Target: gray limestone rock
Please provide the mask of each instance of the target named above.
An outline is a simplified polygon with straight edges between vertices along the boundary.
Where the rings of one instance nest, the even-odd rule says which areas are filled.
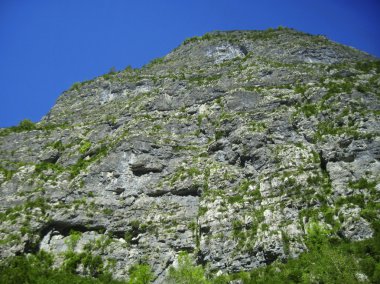
[[[140,69],[128,69],[75,85],[61,95],[49,113],[30,131],[18,128],[0,129],[0,258],[46,250],[55,256],[55,266],[59,267],[65,260],[68,251],[75,253],[89,253],[99,256],[105,264],[113,262],[112,275],[119,279],[128,279],[128,270],[134,265],[142,262],[150,264],[156,283],[164,283],[169,267],[177,261],[180,251],[188,252],[211,273],[218,275],[250,270],[281,260],[297,257],[305,251],[310,227],[318,223],[328,233],[326,237],[338,237],[353,241],[365,240],[374,237],[373,221],[380,217],[375,205],[380,200],[379,75],[378,60],[360,51],[332,42],[321,36],[314,36],[288,29],[263,31],[215,32],[188,40],[163,58],[154,61]],[[77,273],[85,273],[84,265],[78,265]],[[364,274],[357,274],[358,281],[367,281]]]

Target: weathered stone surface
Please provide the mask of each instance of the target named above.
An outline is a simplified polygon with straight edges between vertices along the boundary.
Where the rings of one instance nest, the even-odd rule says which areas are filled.
[[[372,219],[380,217],[376,205],[380,199],[379,73],[378,60],[365,53],[328,41],[325,37],[308,35],[289,29],[280,30],[216,32],[187,41],[165,57],[139,69],[130,69],[102,76],[75,86],[61,95],[52,109],[33,130],[0,129],[0,258],[46,249],[56,256],[56,267],[64,263],[66,251],[99,255],[105,263],[115,263],[112,272],[115,278],[128,278],[128,270],[134,264],[145,262],[151,266],[157,283],[163,283],[169,267],[176,262],[179,251],[188,251],[212,273],[221,274],[253,269],[280,260],[299,256],[305,250],[309,229],[318,224],[332,236],[358,241],[373,237]],[[84,273],[84,269],[78,266],[78,273]]]

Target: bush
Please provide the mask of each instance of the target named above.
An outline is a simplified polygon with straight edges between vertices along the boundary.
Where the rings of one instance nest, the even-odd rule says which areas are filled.
[[[25,256],[17,256],[11,257],[0,263],[0,283],[13,284],[21,284],[25,283],[32,284],[64,284],[68,283],[83,284],[97,284],[104,283],[111,284],[126,283],[121,281],[113,280],[109,274],[105,275],[101,275],[97,278],[87,277],[83,277],[68,271],[52,268],[53,262],[53,256],[41,250],[38,254]]]
[[[211,283],[206,279],[204,270],[201,265],[197,266],[194,265],[189,255],[185,252],[180,252],[178,259],[178,268],[171,267],[169,270],[169,274],[165,283],[172,284],[206,284]]]
[[[151,270],[149,265],[145,264],[137,264],[139,265],[132,266],[129,271],[130,275],[130,279],[128,283],[131,284],[146,284],[150,283],[153,279],[153,274]]]
[[[18,126],[17,126],[19,130],[24,131],[28,131],[32,130],[36,128],[34,123],[30,120],[29,119],[25,119],[21,121]]]
[[[75,91],[73,90],[78,91],[80,89],[81,85],[81,83],[80,82],[76,82],[70,87],[69,91]]]
[[[200,37],[196,36],[194,37],[193,37],[186,39],[185,40],[183,43],[183,45],[186,45],[190,43],[199,41],[200,39]]]

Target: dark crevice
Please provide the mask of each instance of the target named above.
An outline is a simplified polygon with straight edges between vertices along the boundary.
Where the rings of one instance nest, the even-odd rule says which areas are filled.
[[[45,160],[42,161],[44,162],[53,164],[57,164],[56,163],[60,157],[60,154],[56,154],[58,155],[55,155]]]
[[[202,193],[202,191],[198,188],[200,187],[190,187],[192,188],[188,188],[175,191],[171,192],[173,195],[182,196],[189,196],[200,197]]]
[[[245,167],[246,163],[252,161],[253,158],[249,156],[240,156],[239,166],[241,167]]]
[[[157,276],[154,280],[156,280],[163,276],[169,268],[173,263],[173,261],[169,259],[168,260],[165,265],[165,266],[162,270]]]
[[[240,51],[246,56],[248,54],[248,50],[245,46],[241,45],[242,46],[239,46]]]
[[[196,263],[199,265],[205,266],[207,263],[206,259],[205,261],[205,256],[201,250],[198,250],[196,257]]]
[[[155,191],[146,192],[146,195],[150,197],[160,197],[165,195],[169,193],[169,191],[167,190],[153,190]]]
[[[136,165],[131,165],[131,170],[134,175],[139,177],[146,174],[153,173],[157,173],[162,172],[162,168],[164,167],[148,167],[144,164],[134,164]]]
[[[154,197],[159,197],[167,195],[171,195],[184,197],[188,196],[199,197],[202,195],[203,189],[203,185],[201,184],[194,183],[192,184],[184,184],[177,186],[173,186],[173,188],[168,187],[160,188],[152,188],[148,189],[145,193],[147,196]]]
[[[190,246],[183,246],[179,247],[175,247],[173,248],[177,251],[184,252],[186,252],[190,254],[194,252],[195,248],[194,250],[194,247]]]
[[[125,193],[125,188],[117,187],[116,189],[112,190],[111,191],[115,193],[117,195],[119,195],[123,193],[124,191]]]
[[[265,257],[264,263],[267,265],[269,265],[278,259],[280,256],[279,254],[269,251],[264,251],[264,259]]]
[[[320,167],[323,172],[327,173],[327,160],[323,157],[323,153],[321,150],[319,153],[320,163]]]
[[[122,231],[114,231],[110,232],[113,237],[120,239],[120,238],[124,238],[125,236],[125,232],[124,230]]]
[[[206,235],[210,233],[211,228],[208,226],[204,226],[202,227],[201,225],[200,229],[200,233],[203,234],[205,234]]]
[[[70,231],[74,231],[83,232],[92,231],[103,232],[106,230],[105,227],[101,226],[91,226],[80,224],[74,224],[69,222],[63,221],[52,221],[47,224],[41,229],[40,234],[41,238],[42,238],[49,232],[55,230],[53,231],[58,231],[62,236],[66,236],[70,235]]]
[[[145,169],[132,169],[132,171],[134,175],[139,177],[146,174],[153,173],[157,173],[161,172],[161,170]]]
[[[167,195],[171,195],[183,197],[190,196],[196,197],[200,197],[202,193],[202,191],[197,187],[198,188],[194,188],[177,190],[169,191],[171,190],[156,190],[151,192],[147,192],[146,195],[150,197],[161,197]]]
[[[34,254],[38,252],[39,250],[39,243],[31,242],[33,241],[29,239],[25,244],[23,253],[30,253]]]

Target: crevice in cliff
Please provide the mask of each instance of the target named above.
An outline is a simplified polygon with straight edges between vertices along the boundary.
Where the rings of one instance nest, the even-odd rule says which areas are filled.
[[[177,190],[172,191],[171,194],[178,196],[182,196],[183,197],[187,196],[200,197],[202,193],[201,189],[197,186],[192,186],[188,188],[184,188]]]
[[[327,165],[328,161],[324,157],[322,150],[319,151],[320,164],[320,168],[322,172],[326,179],[325,180],[325,186],[326,186],[331,189],[332,189],[332,183],[331,179],[330,174],[327,169]]]
[[[202,193],[202,189],[200,185],[195,184],[185,188],[163,189],[161,190],[155,190],[146,192],[146,195],[150,197],[161,197],[167,195],[171,195],[183,197],[191,196],[194,197],[200,197]]]
[[[85,232],[92,231],[103,232],[107,229],[105,227],[97,225],[97,226],[90,226],[82,224],[74,224],[68,221],[52,221],[48,223],[40,230],[40,237],[42,238],[51,231],[57,231],[63,236],[69,236],[71,231]]]
[[[160,279],[164,280],[164,277],[166,273],[169,268],[173,263],[174,262],[170,259],[167,259],[169,260],[165,263],[165,267],[162,270],[157,276],[154,280],[155,281]],[[153,283],[157,283],[159,282],[155,282]]]
[[[243,168],[245,167],[247,162],[251,162],[253,159],[252,157],[248,156],[240,156],[239,162],[239,166]]]
[[[39,250],[39,243],[37,242],[33,242],[32,238],[31,240],[30,238],[25,244],[24,248],[23,253],[29,253],[34,254],[38,252]]]
[[[134,175],[139,177],[146,174],[153,173],[157,173],[162,172],[162,169],[157,169],[151,168],[153,169],[142,167],[138,167],[134,166],[136,167],[131,167],[132,172]]]
[[[323,152],[321,151],[319,151],[320,165],[320,169],[321,167],[322,172],[327,173],[327,161],[323,156]]]

